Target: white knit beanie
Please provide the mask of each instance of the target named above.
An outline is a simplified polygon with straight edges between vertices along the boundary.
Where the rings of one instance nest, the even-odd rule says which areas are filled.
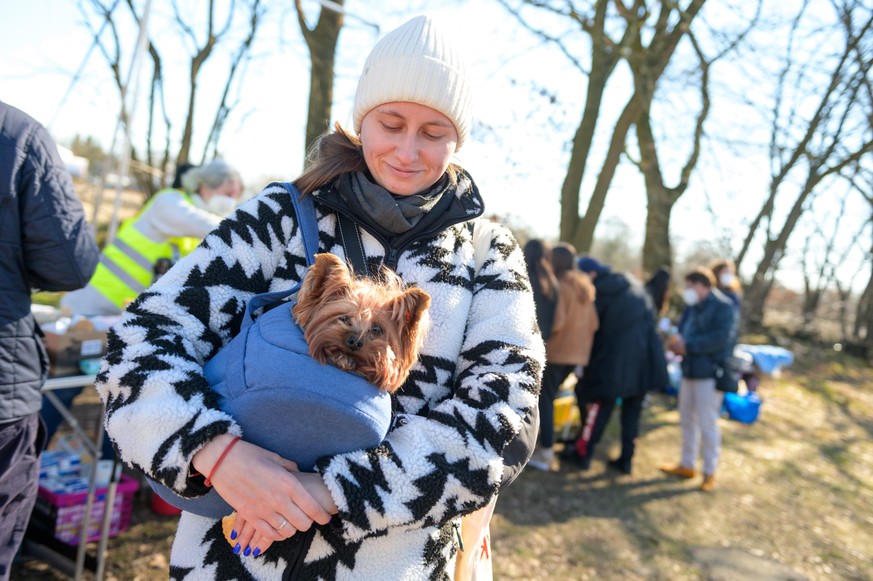
[[[358,83],[354,105],[354,130],[360,135],[362,121],[366,114],[378,105],[391,102],[412,102],[427,106],[440,112],[452,121],[458,133],[457,150],[461,147],[469,132],[471,121],[472,97],[471,88],[465,64],[452,42],[441,33],[431,18],[419,15],[388,34],[377,43],[369,55]]]

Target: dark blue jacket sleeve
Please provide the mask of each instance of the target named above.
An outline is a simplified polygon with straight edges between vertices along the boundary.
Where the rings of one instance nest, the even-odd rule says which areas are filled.
[[[18,185],[24,264],[30,286],[41,290],[56,291],[74,290],[83,287],[93,274],[100,254],[91,228],[86,222],[82,205],[74,191],[71,178],[58,154],[56,146],[42,126],[36,125],[27,145],[27,150]]]

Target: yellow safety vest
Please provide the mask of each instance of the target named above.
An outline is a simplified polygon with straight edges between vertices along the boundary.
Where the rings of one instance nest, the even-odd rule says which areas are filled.
[[[133,217],[123,222],[113,242],[103,249],[97,268],[88,285],[94,288],[120,309],[129,301],[134,299],[153,283],[154,275],[154,267],[159,259],[166,258],[175,261],[193,251],[200,242],[199,238],[181,237],[172,238],[165,242],[155,242],[143,235],[136,227],[136,223],[157,198],[168,193],[181,193],[186,201],[193,206],[193,202],[188,194],[179,190],[166,189],[159,192]]]

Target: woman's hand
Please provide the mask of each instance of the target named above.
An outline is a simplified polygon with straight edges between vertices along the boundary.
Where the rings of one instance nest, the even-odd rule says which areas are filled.
[[[271,546],[275,539],[269,538],[261,534],[238,513],[232,529],[238,534],[234,538],[235,542],[234,553],[241,553],[245,556],[251,556],[255,557],[265,552]],[[337,509],[328,489],[320,475],[316,473],[307,473],[295,472],[294,476],[327,511],[336,515]],[[285,529],[290,524],[285,524],[281,530]]]
[[[322,524],[329,522],[331,515],[315,496],[325,492],[310,482],[306,484],[298,480],[295,463],[269,451],[241,440],[227,454],[211,477],[212,484],[219,493],[238,513],[237,517],[245,525],[250,525],[251,538],[238,537],[240,546],[243,551],[258,533],[263,542],[287,539],[299,530],[306,530],[315,522]],[[225,433],[216,438],[195,454],[193,461],[194,468],[203,474],[210,474],[221,455],[234,437]],[[335,508],[331,499],[329,508]]]
[[[324,482],[323,478],[319,473],[296,472],[295,474],[300,483],[304,486],[311,496],[317,500],[325,510],[327,510],[331,515],[336,514],[338,510],[328,488]]]

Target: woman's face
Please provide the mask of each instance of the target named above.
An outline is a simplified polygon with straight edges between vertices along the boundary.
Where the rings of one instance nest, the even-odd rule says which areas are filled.
[[[457,145],[458,137],[455,127],[445,115],[427,106],[406,102],[393,102],[380,105],[367,113],[363,120],[360,135],[366,164],[377,184],[396,195],[412,195],[425,190],[439,180],[446,170]]]

